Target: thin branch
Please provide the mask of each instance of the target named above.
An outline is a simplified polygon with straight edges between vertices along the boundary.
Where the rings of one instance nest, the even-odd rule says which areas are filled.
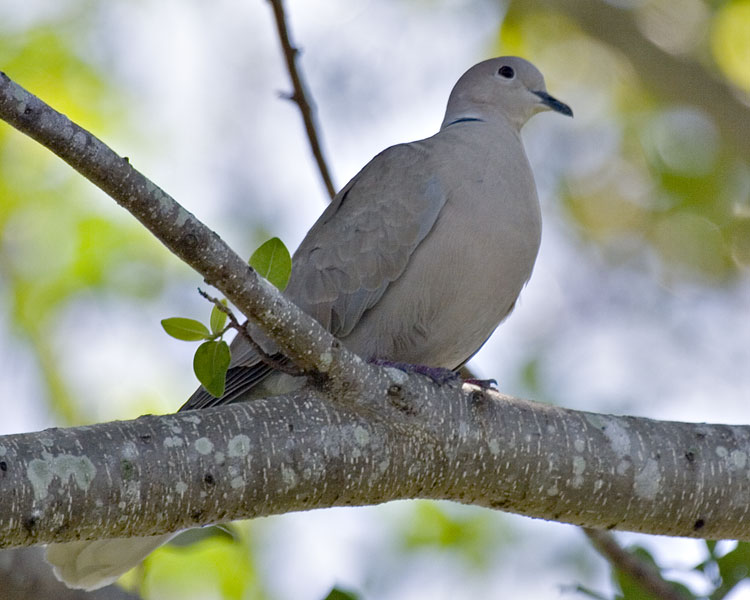
[[[294,376],[303,376],[305,372],[285,362],[279,361],[264,351],[262,347],[253,339],[248,332],[246,327],[239,323],[232,310],[230,309],[217,298],[212,296],[200,289],[198,289],[199,294],[208,301],[212,302],[217,309],[224,313],[228,317],[230,324],[229,328],[236,330],[238,335],[242,336],[250,345],[258,355],[262,362],[276,370]]]
[[[668,582],[663,579],[659,570],[652,565],[641,559],[634,554],[621,547],[613,535],[606,531],[587,528],[581,528],[594,547],[610,564],[614,568],[626,574],[632,579],[655,600],[687,600],[686,596]]]
[[[300,69],[297,64],[297,58],[299,54],[299,50],[291,41],[283,4],[283,0],[269,0],[272,7],[279,37],[294,91],[289,98],[297,104],[301,112],[311,149],[316,161],[321,177],[328,193],[331,198],[335,197],[336,191],[322,148],[314,113],[314,105],[312,101]]]

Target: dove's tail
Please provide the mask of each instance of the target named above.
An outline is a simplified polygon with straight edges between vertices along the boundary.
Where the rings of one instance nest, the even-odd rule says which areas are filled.
[[[92,590],[111,584],[123,574],[140,563],[149,553],[165,543],[176,534],[167,534],[158,536],[108,539],[51,544],[47,547],[46,560],[52,565],[56,577],[70,588]]]

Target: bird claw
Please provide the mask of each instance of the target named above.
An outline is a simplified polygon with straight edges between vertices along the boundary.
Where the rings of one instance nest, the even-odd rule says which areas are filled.
[[[493,379],[478,379],[470,378],[468,379],[464,379],[462,383],[466,383],[477,386],[484,390],[493,390],[497,391],[497,380]]]
[[[456,372],[446,368],[426,366],[380,359],[371,359],[369,363],[379,366],[395,368],[408,373],[415,373],[423,375],[427,377],[437,384],[441,385],[458,380],[460,377]]]
[[[497,391],[497,380],[493,379],[483,379],[469,378],[461,380],[461,375],[457,372],[449,369],[387,360],[378,358],[369,360],[370,363],[378,366],[395,368],[408,373],[415,373],[423,375],[427,377],[437,384],[441,385],[459,380],[463,383],[474,385],[484,390],[493,390]]]

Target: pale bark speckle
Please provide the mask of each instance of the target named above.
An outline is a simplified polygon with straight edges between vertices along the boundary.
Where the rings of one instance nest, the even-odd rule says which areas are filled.
[[[248,456],[252,445],[250,438],[244,434],[239,434],[239,435],[232,437],[227,444],[227,456],[231,458]]]
[[[203,437],[196,440],[194,444],[195,449],[201,454],[205,455],[209,454],[213,451],[214,447],[213,443],[207,438]]]

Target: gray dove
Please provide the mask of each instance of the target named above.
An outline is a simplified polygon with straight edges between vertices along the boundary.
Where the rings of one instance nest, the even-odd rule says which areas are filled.
[[[315,223],[294,254],[292,272],[285,294],[361,357],[455,370],[472,357],[511,311],[531,274],[540,244],[541,216],[533,175],[521,141],[520,130],[532,115],[549,109],[572,117],[572,109],[547,93],[542,75],[529,61],[516,57],[500,57],[481,62],[465,72],[452,90],[440,130],[429,138],[388,148],[372,159],[337,195]],[[57,576],[72,588],[95,589],[111,583],[175,534],[157,536],[51,544],[46,555]],[[287,392],[305,382],[269,368],[241,335],[231,344],[232,358],[224,396],[216,399],[201,388],[195,392],[181,411]],[[247,330],[266,352],[283,361],[272,342],[250,323]]]

